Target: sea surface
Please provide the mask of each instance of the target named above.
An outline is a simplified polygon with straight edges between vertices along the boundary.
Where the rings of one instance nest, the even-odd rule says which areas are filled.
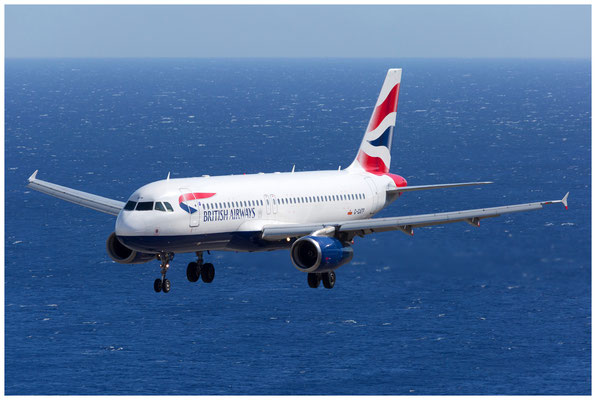
[[[591,394],[591,83],[590,60],[306,59],[8,60],[5,73],[5,393],[11,395],[190,395],[239,394],[560,395]],[[407,193],[378,216],[396,216],[560,199],[570,191],[568,212],[559,203],[536,211],[483,220],[479,229],[463,223],[417,229],[413,238],[396,231],[356,238],[354,261],[338,269],[334,290],[308,288],[305,275],[293,268],[287,251],[248,254],[215,252],[205,258],[215,264],[216,276],[212,284],[187,282],[184,269],[195,255],[178,253],[167,276],[173,284],[170,294],[153,292],[153,280],[159,276],[158,262],[126,266],[110,261],[104,243],[114,228],[115,218],[29,190],[26,179],[38,168],[40,179],[124,201],[137,187],[163,178],[281,171],[331,169],[348,166],[355,156],[387,69],[403,67],[391,171],[405,177],[410,185],[490,180],[494,185]]]

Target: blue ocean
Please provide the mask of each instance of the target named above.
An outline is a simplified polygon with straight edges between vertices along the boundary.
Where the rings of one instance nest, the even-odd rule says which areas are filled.
[[[5,391],[9,395],[347,395],[587,395],[591,393],[591,65],[589,60],[322,59],[73,59],[43,60],[7,59],[5,75]],[[569,191],[569,211],[557,203],[540,210],[483,220],[479,229],[463,223],[417,229],[413,237],[395,231],[356,238],[353,262],[338,269],[335,289],[309,289],[305,275],[293,268],[288,251],[257,253],[212,253],[205,258],[215,265],[216,277],[212,284],[187,282],[185,271],[194,254],[177,254],[167,275],[173,285],[170,294],[153,292],[153,280],[159,276],[159,264],[117,265],[107,255],[104,243],[114,228],[115,218],[27,189],[27,178],[39,168],[39,179],[123,201],[141,185],[164,178],[283,171],[347,168],[355,156],[388,67],[403,68],[391,169],[413,185],[491,180],[494,185],[406,193],[378,215],[382,217],[478,208],[560,199]]]

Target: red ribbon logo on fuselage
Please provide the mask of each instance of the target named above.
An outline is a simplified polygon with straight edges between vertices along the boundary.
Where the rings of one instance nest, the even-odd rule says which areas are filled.
[[[198,209],[198,204],[197,200],[209,198],[215,195],[217,193],[186,193],[179,196],[179,206],[185,211],[191,214],[195,213]]]

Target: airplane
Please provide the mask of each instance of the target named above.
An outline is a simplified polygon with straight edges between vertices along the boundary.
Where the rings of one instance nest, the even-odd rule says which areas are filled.
[[[187,279],[191,282],[212,282],[216,273],[213,264],[204,262],[203,253],[213,251],[250,252],[289,249],[291,262],[298,270],[307,274],[307,283],[312,288],[318,288],[322,280],[324,288],[332,289],[336,281],[335,270],[352,260],[354,238],[378,232],[397,230],[412,236],[415,228],[458,222],[465,222],[478,228],[480,220],[510,213],[541,209],[546,204],[561,203],[568,209],[568,192],[562,199],[478,209],[382,218],[372,217],[407,192],[434,189],[485,185],[493,182],[477,182],[408,186],[406,179],[390,172],[391,150],[402,73],[401,69],[389,68],[355,159],[347,168],[328,171],[280,172],[239,175],[192,177],[160,180],[142,186],[131,195],[126,203],[58,185],[38,179],[36,170],[28,180],[28,187],[46,194],[117,217],[114,230],[107,239],[106,246],[109,257],[117,263],[136,264],[159,260],[161,277],[154,280],[154,292],[169,292],[172,284],[165,276],[176,253],[195,253],[198,258],[187,265]]]

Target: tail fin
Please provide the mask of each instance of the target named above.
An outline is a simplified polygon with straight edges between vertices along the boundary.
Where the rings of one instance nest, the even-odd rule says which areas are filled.
[[[362,169],[368,172],[378,174],[387,173],[389,170],[391,157],[390,153],[392,141],[393,131],[396,121],[396,114],[402,69],[389,69],[384,82],[363,139],[360,146],[357,156],[348,169]]]

